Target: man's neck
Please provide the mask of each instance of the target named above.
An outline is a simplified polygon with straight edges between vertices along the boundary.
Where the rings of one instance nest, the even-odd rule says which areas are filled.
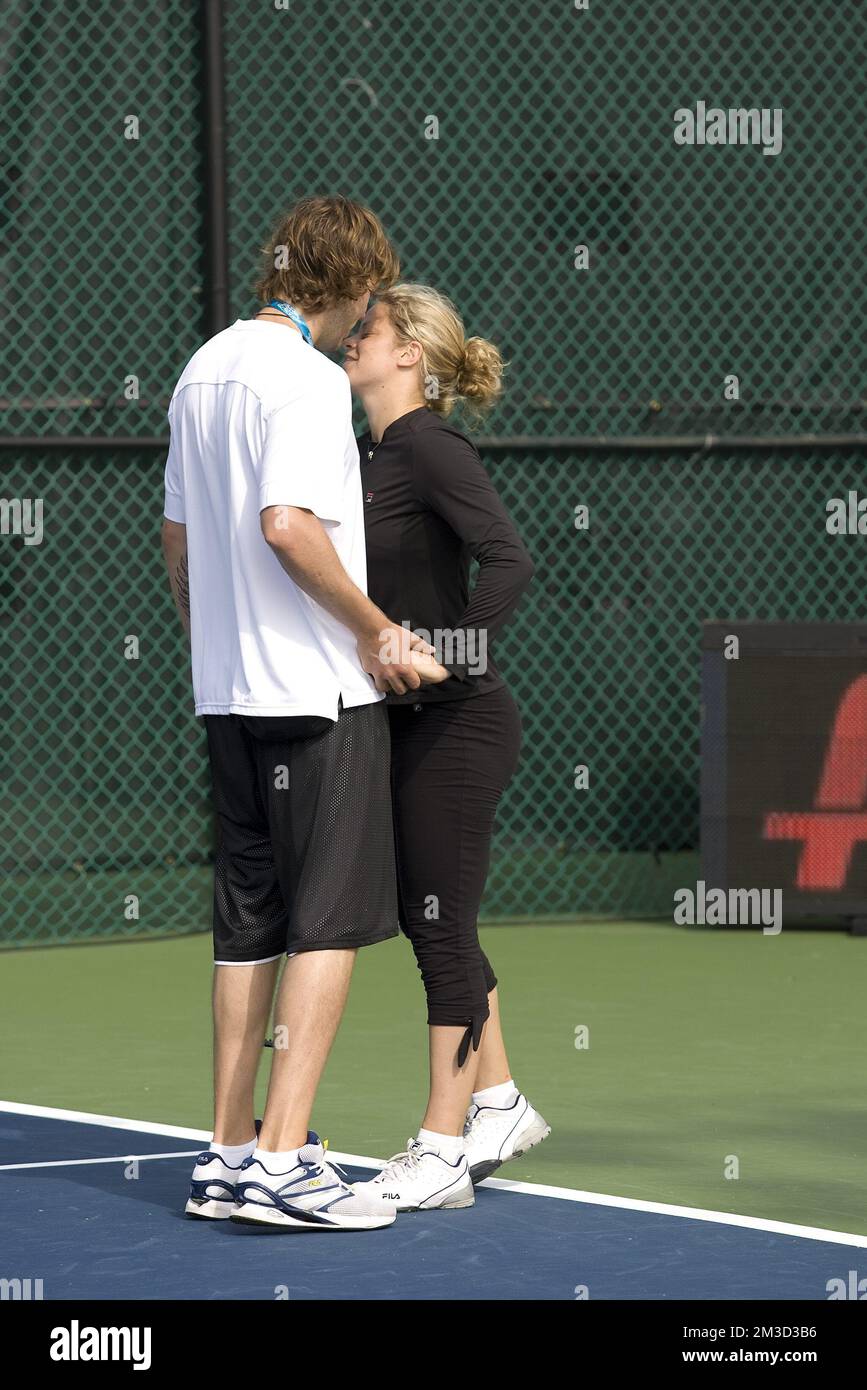
[[[301,331],[297,324],[285,314],[277,310],[271,309],[266,306],[255,315],[255,317],[266,322],[283,324],[295,333],[300,335]],[[315,314],[302,314],[310,330],[314,345],[316,345],[322,329],[322,320],[320,316]]]
[[[403,390],[387,390],[381,389],[369,394],[362,394],[361,399],[367,418],[373,443],[378,444],[387,428],[404,415],[426,404],[416,393]]]

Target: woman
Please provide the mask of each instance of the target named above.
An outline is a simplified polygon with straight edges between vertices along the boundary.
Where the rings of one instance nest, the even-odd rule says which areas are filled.
[[[413,654],[423,682],[420,689],[388,697],[392,752],[392,785],[401,927],[412,943],[427,994],[431,1077],[430,1099],[418,1135],[373,1181],[401,1209],[471,1206],[475,1182],[545,1138],[550,1129],[513,1084],[500,1028],[496,978],[477,938],[477,916],[486,878],[496,805],[518,762],[521,730],[519,711],[487,651],[488,642],[502,629],[532,575],[531,562],[471,442],[446,421],[459,400],[478,417],[500,394],[503,362],[495,346],[479,337],[469,338],[451,301],[428,287],[404,283],[382,294],[346,345],[344,369],[367,414],[369,432],[359,440],[370,597],[396,621],[427,637],[436,655]],[[478,581],[469,595],[470,558],[479,562]]]

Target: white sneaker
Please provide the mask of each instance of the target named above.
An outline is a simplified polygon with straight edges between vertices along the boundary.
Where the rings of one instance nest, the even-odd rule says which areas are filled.
[[[449,1162],[436,1150],[425,1146],[420,1140],[409,1138],[406,1152],[395,1155],[372,1180],[354,1184],[355,1191],[369,1193],[371,1199],[394,1204],[398,1211],[463,1208],[474,1204],[474,1192],[466,1159],[463,1155],[453,1162]]]
[[[522,1093],[506,1108],[470,1106],[464,1129],[465,1153],[473,1183],[478,1183],[490,1176],[506,1161],[518,1157],[544,1140],[550,1133],[550,1127],[540,1114],[534,1110]]]
[[[185,1207],[186,1214],[196,1217],[210,1219],[226,1219],[230,1217],[236,1205],[236,1185],[240,1177],[242,1165],[231,1167],[215,1152],[205,1151],[198,1155],[193,1169],[189,1198]]]
[[[334,1165],[326,1161],[324,1148],[317,1135],[309,1131],[307,1144],[298,1149],[298,1163],[289,1172],[273,1173],[253,1157],[244,1161],[236,1186],[237,1204],[229,1215],[233,1221],[295,1231],[374,1229],[390,1225],[396,1220],[396,1205],[355,1191],[343,1178]]]
[[[213,1151],[208,1150],[199,1154],[194,1167],[191,1182],[190,1195],[184,1211],[191,1216],[209,1219],[229,1219],[236,1203],[235,1188],[242,1166],[232,1167]],[[255,1119],[255,1130],[257,1138],[261,1130],[262,1119]]]

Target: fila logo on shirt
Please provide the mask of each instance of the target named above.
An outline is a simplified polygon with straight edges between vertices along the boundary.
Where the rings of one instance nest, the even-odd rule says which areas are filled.
[[[374,499],[374,494],[372,491],[368,491],[365,495],[365,502],[372,502]]]

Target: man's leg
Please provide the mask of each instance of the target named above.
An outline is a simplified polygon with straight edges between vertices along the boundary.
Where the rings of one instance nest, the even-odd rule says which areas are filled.
[[[257,754],[261,795],[267,805],[270,837],[281,895],[290,915],[284,946],[289,956],[278,991],[274,1015],[274,1047],[266,1108],[257,1146],[236,1187],[238,1206],[231,1216],[236,1221],[286,1229],[373,1229],[393,1223],[397,1210],[387,1193],[355,1193],[328,1162],[322,1143],[310,1127],[316,1091],[344,1010],[357,948],[398,934],[389,782],[388,717],[380,704],[343,709],[334,726],[317,736],[281,742],[279,738],[262,738]]]
[[[216,965],[213,984],[215,1112],[214,1119],[214,1141],[222,1145],[237,1146],[255,1139],[254,1114],[254,1087],[269,1018],[281,957],[274,960],[256,965]]]
[[[204,716],[219,832],[214,880],[214,946],[215,968],[213,987],[215,1144],[236,1148],[254,1140],[254,1088],[290,919],[277,881],[266,806],[261,791],[254,743],[238,716]]]
[[[306,1143],[316,1091],[343,1013],[356,954],[355,950],[323,950],[300,953],[287,961],[277,996],[274,1017],[275,1040],[267,1098],[259,1144],[262,1149],[273,1152],[293,1150]]]
[[[337,723],[321,735],[285,743],[277,737],[257,740],[260,794],[266,806],[278,880],[291,917],[286,946],[290,954],[277,995],[274,1050],[267,1102],[259,1146],[268,1152],[290,1152],[306,1143],[316,1089],[342,1017],[358,945],[398,934],[389,779],[389,727],[385,708],[375,704],[341,710]],[[288,777],[275,775],[282,766],[288,768]]]
[[[288,917],[277,881],[265,809],[259,793],[257,767],[240,721],[232,715],[204,716],[218,829],[214,876],[214,976],[212,990],[213,1016],[214,1138],[194,1164],[186,1213],[197,1218],[228,1219],[235,1210],[237,1185],[243,1164],[255,1149],[254,1086],[277,976],[284,951]]]

